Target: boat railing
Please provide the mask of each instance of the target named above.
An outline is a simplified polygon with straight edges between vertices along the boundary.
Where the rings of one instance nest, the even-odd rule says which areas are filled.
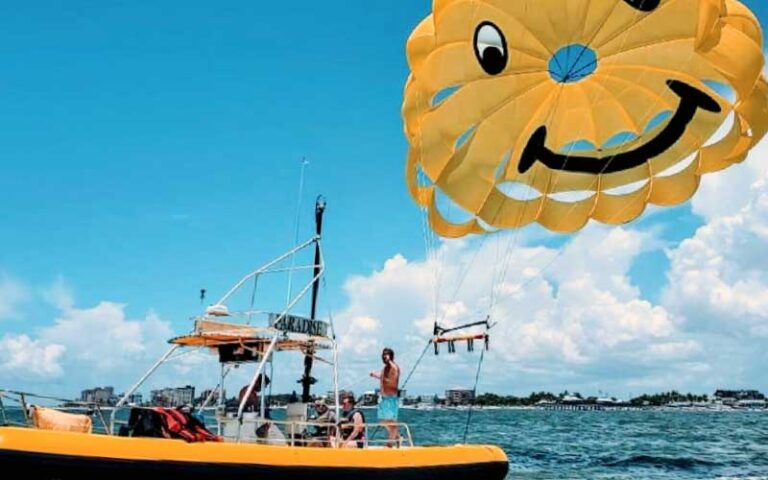
[[[339,424],[308,421],[296,421],[274,420],[256,417],[242,419],[242,423],[235,418],[220,419],[222,427],[222,436],[226,441],[244,443],[257,443],[273,445],[290,446],[327,447],[342,447],[347,441],[342,438],[342,432]],[[413,447],[413,440],[410,428],[406,423],[374,424],[363,424],[364,432],[363,448],[390,447]],[[397,428],[398,435],[396,440],[390,440],[388,426]]]
[[[339,424],[310,421],[274,420],[257,417],[246,417],[240,421],[236,418],[217,417],[222,436],[226,441],[256,443],[297,447],[342,447],[347,441],[342,438],[342,430]],[[31,414],[31,407],[45,405],[56,410],[83,413],[98,419],[103,433],[110,434],[115,425],[128,424],[127,420],[115,419],[112,426],[103,412],[115,407],[105,407],[97,403],[80,401],[19,391],[0,389],[0,425],[11,426],[34,427],[34,421]],[[413,440],[410,428],[406,423],[369,423],[363,424],[364,434],[363,448],[392,447],[413,447]],[[388,427],[397,427],[397,440],[390,440]],[[15,409],[8,403],[16,405]],[[122,407],[126,409],[133,407]]]
[[[97,418],[104,432],[111,433],[110,425],[105,416],[103,406],[95,402],[88,402],[26,392],[0,389],[0,424],[10,426],[34,427],[34,422],[31,413],[31,407],[42,406],[64,412],[76,412]],[[10,413],[10,409],[6,402],[14,404],[20,412],[21,419],[17,419]],[[56,402],[53,406],[49,404]]]

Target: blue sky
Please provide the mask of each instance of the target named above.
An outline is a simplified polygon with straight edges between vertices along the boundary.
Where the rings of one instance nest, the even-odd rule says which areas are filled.
[[[199,311],[198,290],[203,287],[216,296],[251,267],[282,251],[292,242],[301,157],[309,159],[302,209],[302,235],[310,233],[311,204],[318,193],[327,196],[326,253],[329,293],[334,308],[343,312],[355,303],[349,279],[370,277],[397,254],[416,263],[426,257],[420,213],[408,196],[402,178],[406,147],[400,115],[403,83],[407,73],[403,44],[412,29],[431,9],[428,1],[369,0],[357,2],[229,2],[224,6],[207,2],[104,2],[74,1],[62,2],[3,2],[0,6],[0,165],[0,278],[26,292],[16,296],[15,312],[0,322],[0,335],[36,335],[61,318],[61,305],[44,299],[51,290],[64,290],[78,308],[87,309],[106,301],[124,305],[125,318],[140,319],[152,311],[178,334],[190,326],[186,319]],[[653,215],[632,227],[641,232],[654,232],[657,247],[636,252],[626,273],[646,301],[658,304],[663,296],[671,260],[667,252],[709,221],[686,205]],[[560,249],[570,239],[543,235],[534,229],[528,232],[536,245]],[[744,1],[768,24],[768,5],[757,0]],[[61,388],[76,388],[62,380]]]
[[[3,5],[1,54],[3,58],[1,152],[5,169],[0,184],[3,194],[0,265],[36,283],[60,274],[73,283],[83,303],[117,296],[137,310],[151,306],[167,317],[178,316],[191,306],[201,284],[215,291],[245,267],[291,242],[301,157],[309,158],[305,211],[317,192],[328,196],[328,259],[335,285],[349,272],[365,270],[396,251],[419,252],[418,211],[412,208],[401,180],[404,151],[399,112],[403,79],[407,75],[402,41],[428,7],[392,9],[391,2],[313,3],[289,9],[238,1],[225,8],[205,2],[81,2]],[[147,285],[163,285],[162,291]]]

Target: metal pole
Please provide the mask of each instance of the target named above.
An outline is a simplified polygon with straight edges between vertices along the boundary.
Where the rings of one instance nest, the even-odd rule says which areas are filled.
[[[221,366],[221,378],[219,384],[213,389],[211,391],[199,408],[198,410],[198,414],[203,414],[205,407],[209,404],[213,397],[220,389],[223,383],[224,379],[229,371],[228,367],[225,373],[225,366],[223,363]],[[221,397],[221,395],[218,396]]]
[[[174,344],[145,374],[133,387],[131,387],[117,403],[112,411],[110,418],[110,430],[114,431],[114,424],[117,410],[125,404],[130,396],[155,372],[170,356],[179,346],[178,344]]]
[[[30,419],[28,410],[28,406],[26,401],[26,397],[24,393],[20,393],[20,402],[22,406],[23,413],[25,420],[25,422],[28,426],[30,423]]]
[[[260,417],[265,419],[265,412],[266,394],[264,386],[264,374],[262,374],[259,380],[260,385],[259,389],[261,393],[260,398]]]
[[[105,419],[102,411],[98,404],[97,404],[95,408],[101,422],[105,430],[108,435],[113,435],[113,433],[112,426],[107,424],[106,419]]]
[[[311,306],[310,319],[316,320],[316,311],[320,282],[321,275],[324,269],[322,262],[322,257],[320,241],[322,231],[323,217],[326,206],[324,199],[318,196],[315,206],[315,216],[317,240],[315,243],[314,268],[312,285]],[[302,388],[302,402],[307,404],[310,400],[311,394],[311,387],[316,381],[311,375],[313,364],[313,356],[314,352],[311,348],[305,353],[304,364],[304,373],[301,380]]]
[[[329,307],[329,319],[333,349],[333,373],[334,391],[335,415],[338,421],[340,417],[340,403],[338,381],[338,345],[336,340],[335,325],[331,309]],[[324,265],[324,258],[321,250],[320,255],[320,259],[321,265]],[[323,287],[326,288],[325,278],[323,280]]]
[[[220,419],[218,413],[224,409],[220,408],[225,405],[224,392],[224,384],[225,378],[229,370],[228,371],[229,366],[225,366],[224,364],[221,364],[220,376],[219,389],[219,394],[217,402],[217,434],[222,436],[222,424]],[[225,368],[227,369],[225,374]]]
[[[312,286],[314,281],[321,276],[324,269],[321,269],[321,273],[314,277],[312,281],[305,286],[297,295],[285,310],[275,319],[275,323],[279,322],[279,321],[285,317],[290,309],[303,298]]]
[[[238,415],[237,415],[240,425],[242,425],[243,413],[246,402],[252,393],[259,376],[262,372],[268,357],[272,352],[280,334],[276,333],[273,337],[254,375],[247,389],[244,397],[241,401],[238,410]]]
[[[314,271],[315,281],[313,281],[311,305],[311,313],[310,318],[314,320],[316,317],[316,309],[319,290],[319,276],[323,269],[320,240],[322,233],[323,217],[326,207],[326,202],[322,197],[318,197],[316,201],[315,210],[316,231],[317,241],[315,242]]]
[[[338,349],[334,334],[333,343],[333,374],[335,405],[335,417],[337,421],[340,419],[340,403],[338,381]]]
[[[8,421],[7,418],[6,413],[2,399],[3,395],[3,392],[0,392],[0,414],[2,414],[2,424],[4,425],[8,425]]]
[[[262,273],[267,270],[272,266],[314,243],[318,238],[315,236],[266,264],[260,268],[248,274],[244,277],[223,296],[216,304],[222,304],[241,287],[246,282],[250,279]]]

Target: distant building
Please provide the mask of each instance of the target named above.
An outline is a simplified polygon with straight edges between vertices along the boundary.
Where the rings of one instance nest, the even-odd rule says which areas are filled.
[[[622,405],[626,403],[621,401],[614,397],[601,397],[596,400],[596,403],[599,405],[613,406]]]
[[[445,391],[446,403],[448,405],[468,405],[475,401],[475,394],[474,390],[464,389],[451,389]]]
[[[768,405],[765,399],[748,399],[746,400],[740,400],[735,403],[734,407],[741,409],[765,409]]]
[[[210,397],[211,397],[207,405],[208,406],[214,406],[217,404],[219,396],[219,389],[206,389],[201,392],[199,397],[195,401],[195,405],[202,405]],[[223,396],[226,398],[226,395]]]
[[[193,402],[195,397],[194,395],[195,387],[188,385],[184,387],[172,388],[166,388],[151,391],[151,403],[154,405],[171,407],[194,403]]]
[[[564,404],[579,404],[584,403],[584,400],[580,397],[575,396],[571,395],[564,395],[560,401]]]
[[[129,404],[137,405],[141,405],[143,402],[143,397],[141,393],[134,393],[128,397],[127,402]]]
[[[724,405],[734,406],[741,401],[743,405],[745,401],[756,401],[765,400],[765,395],[756,390],[726,390],[717,390],[714,395],[715,401],[723,404]]]
[[[114,388],[110,386],[105,387],[98,387],[91,389],[81,391],[81,401],[91,403],[102,405],[114,405],[116,402],[116,398],[114,392]]]

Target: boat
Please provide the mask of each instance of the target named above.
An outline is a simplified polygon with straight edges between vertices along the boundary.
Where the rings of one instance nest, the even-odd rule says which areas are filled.
[[[325,363],[333,368],[333,390],[336,418],[340,418],[337,358],[337,343],[332,322],[316,318],[318,288],[325,269],[321,246],[321,232],[325,202],[319,199],[315,207],[316,233],[309,239],[243,277],[218,301],[195,318],[192,332],[169,340],[169,350],[107,411],[95,404],[82,405],[91,415],[75,414],[31,405],[31,394],[0,390],[0,470],[24,472],[25,476],[37,479],[81,480],[91,478],[170,478],[205,479],[234,477],[271,479],[386,479],[390,480],[475,478],[493,480],[505,479],[509,466],[506,454],[494,445],[415,446],[408,424],[396,424],[401,438],[394,444],[376,438],[375,432],[385,430],[375,424],[363,425],[367,434],[358,448],[337,448],[345,445],[340,424],[313,421],[308,414],[315,361]],[[193,411],[174,408],[156,409],[128,405],[134,394],[161,367],[183,351],[202,348],[220,363],[220,379],[197,409],[199,414],[211,409],[215,416],[215,427],[208,427],[197,419],[196,429]],[[233,295],[248,285],[254,285],[254,297],[258,279],[273,272],[312,272],[311,278],[293,295],[289,292],[286,308],[276,313],[254,310],[233,312],[228,304]],[[266,369],[283,353],[303,357],[302,398],[285,406],[285,420],[272,419],[263,394],[255,406],[248,401],[265,386]],[[228,408],[224,398],[226,378],[234,367],[253,369],[250,381],[236,408]],[[182,419],[183,428],[176,430],[168,423],[155,432],[163,435],[149,436],[142,420],[161,414]],[[15,398],[21,406],[22,425],[11,425],[2,401]],[[294,257],[304,251],[308,256],[314,249],[314,261],[308,265],[294,265]],[[310,314],[305,318],[291,313],[309,297]],[[327,435],[318,438],[307,433],[323,427]],[[100,432],[94,432],[93,424],[101,424]],[[330,358],[321,357],[320,352],[330,352]]]
[[[761,411],[766,409],[768,405],[765,399],[742,399],[737,401],[734,405],[734,409],[745,410]]]

